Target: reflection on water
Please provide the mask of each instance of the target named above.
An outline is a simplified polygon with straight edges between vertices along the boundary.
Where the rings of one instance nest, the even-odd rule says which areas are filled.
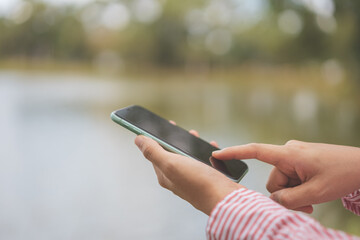
[[[293,94],[270,87],[257,88],[249,86],[245,88],[240,84],[215,82],[188,82],[172,81],[168,82],[132,81],[121,79],[117,81],[99,79],[95,77],[20,73],[1,71],[0,76],[0,218],[0,239],[182,239],[205,239],[205,228],[207,217],[171,193],[159,187],[151,166],[142,156],[133,143],[134,135],[112,122],[109,115],[112,110],[132,104],[141,104],[189,129],[194,128],[199,130],[203,138],[210,140],[216,139],[222,146],[246,143],[252,141],[265,141],[279,143],[294,137],[305,137],[309,140],[321,140],[323,136],[340,141],[347,139],[352,143],[351,132],[358,127],[359,112],[356,104],[348,100],[335,104],[326,102],[312,89]],[[247,187],[265,193],[265,182],[271,167],[254,160],[248,160],[249,172],[242,182]],[[324,134],[330,127],[334,129],[334,134]]]

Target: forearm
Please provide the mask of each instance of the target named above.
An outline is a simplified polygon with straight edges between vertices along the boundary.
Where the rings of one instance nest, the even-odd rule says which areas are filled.
[[[259,193],[245,189],[240,189],[230,194],[214,208],[210,216],[207,227],[207,235],[208,239],[269,239],[277,238],[294,239],[359,239],[346,234],[342,232],[330,229],[326,229],[313,219],[309,217],[290,211],[276,203]]]

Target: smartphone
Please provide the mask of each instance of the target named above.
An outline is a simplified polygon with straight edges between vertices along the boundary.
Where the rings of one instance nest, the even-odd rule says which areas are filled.
[[[113,121],[138,135],[143,135],[151,138],[158,142],[162,147],[169,151],[186,156],[199,161],[216,169],[234,181],[239,182],[248,171],[247,165],[242,160],[232,160],[222,161],[212,157],[212,151],[220,150],[202,139],[192,135],[186,130],[178,126],[172,124],[167,120],[148,110],[140,106],[134,105],[112,112],[111,117]]]

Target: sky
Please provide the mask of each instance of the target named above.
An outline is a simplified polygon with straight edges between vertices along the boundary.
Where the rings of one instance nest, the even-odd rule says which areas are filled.
[[[0,0],[0,17],[3,16],[7,16],[15,10],[19,5],[22,1],[23,0]],[[41,0],[41,1],[55,5],[64,5],[68,4],[71,5],[82,5],[91,2],[95,1],[93,0]]]
[[[21,0],[0,0],[0,15],[4,15],[9,12],[15,7],[16,7]],[[80,4],[78,5],[89,3],[87,2],[91,2],[94,0],[42,0],[42,1],[56,5],[69,4]]]
[[[313,12],[319,16],[323,16],[324,17],[329,18],[333,16],[335,10],[335,6],[333,0],[291,0],[296,3],[303,5]],[[266,0],[253,0],[249,1],[245,0],[230,0],[230,2],[233,2],[240,6],[242,11],[237,15],[242,16],[247,13],[251,13],[250,16],[254,16],[253,11],[261,11],[265,7],[266,9]],[[14,8],[16,8],[22,0],[0,0],[0,16],[7,16],[9,13],[14,12]],[[42,1],[56,5],[62,5],[66,4],[77,5],[81,5],[89,3],[95,0],[38,0]]]

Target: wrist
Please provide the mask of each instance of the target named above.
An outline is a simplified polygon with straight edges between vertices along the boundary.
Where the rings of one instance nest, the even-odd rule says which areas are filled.
[[[235,191],[241,189],[246,189],[244,186],[233,182],[232,182],[226,186],[220,187],[218,187],[214,189],[212,189],[211,194],[210,192],[211,198],[210,196],[206,205],[207,206],[204,210],[203,212],[208,215],[210,216],[211,213],[216,206],[221,202],[229,195]]]

